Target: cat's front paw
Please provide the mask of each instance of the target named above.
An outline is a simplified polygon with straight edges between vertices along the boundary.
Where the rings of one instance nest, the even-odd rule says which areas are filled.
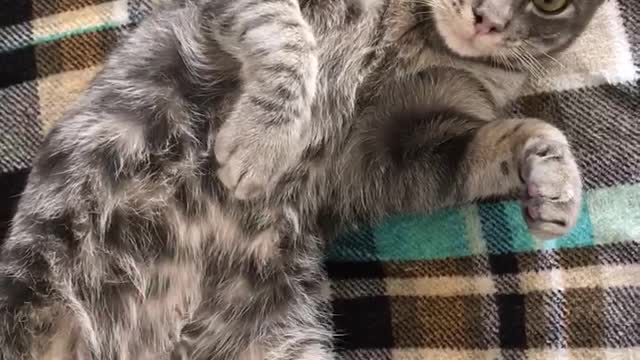
[[[237,123],[230,121],[221,128],[217,136],[214,150],[219,164],[218,176],[220,180],[233,194],[237,198],[243,200],[252,199],[264,195],[280,178],[297,157],[291,136],[285,133],[270,133],[266,131],[259,131],[259,127],[246,123]]]
[[[579,214],[582,188],[579,170],[566,140],[557,129],[553,129],[548,136],[533,137],[528,140],[523,149],[523,158],[520,175],[524,184],[522,206],[524,218],[532,234],[538,238],[547,239],[558,237],[567,234],[576,223]]]

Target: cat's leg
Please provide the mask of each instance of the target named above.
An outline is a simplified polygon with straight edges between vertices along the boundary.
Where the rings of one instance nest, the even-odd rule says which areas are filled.
[[[225,332],[226,344],[217,343],[221,338],[221,333],[215,334],[211,332],[202,335],[197,339],[185,339],[177,344],[170,357],[171,360],[297,360],[334,360],[335,356],[332,350],[332,337],[329,329],[318,321],[311,323],[305,323],[305,319],[296,318],[297,314],[293,310],[287,324],[281,324],[263,329],[263,333],[250,335],[246,334],[241,335],[243,339],[233,339],[234,329],[223,325],[218,329]],[[328,312],[322,316],[331,317]],[[309,317],[308,312],[304,316]]]
[[[99,117],[88,112],[70,118],[62,119],[48,134],[36,159],[12,226],[11,234],[2,247],[0,263],[0,360],[89,359],[143,360],[139,354],[168,347],[175,341],[171,335],[180,304],[157,301],[169,286],[151,272],[160,256],[170,254],[171,224],[166,218],[168,192],[157,185],[162,174],[165,158],[149,144],[132,123],[128,123],[121,117],[103,115]],[[150,304],[149,316],[143,313],[145,304]],[[153,166],[155,178],[151,179],[149,166]],[[164,140],[155,133],[154,142]]]
[[[514,119],[486,122],[463,114],[450,111],[436,111],[409,114],[384,121],[370,121],[353,140],[357,144],[354,153],[349,155],[345,163],[357,161],[359,166],[342,166],[350,183],[343,185],[348,190],[342,194],[358,194],[348,202],[358,201],[375,217],[398,211],[422,211],[480,199],[512,195],[520,196],[523,216],[532,233],[542,238],[556,237],[569,231],[576,222],[581,201],[581,181],[579,171],[566,138],[559,129],[538,119]],[[362,188],[357,192],[354,186]]]
[[[265,340],[265,360],[335,360],[333,349],[333,333],[331,321],[330,293],[328,279],[324,278],[321,279],[308,279],[307,282],[317,284],[312,287],[321,289],[318,293],[314,290],[298,294],[295,304],[289,307],[287,311],[281,314],[282,320],[271,325],[269,334]]]
[[[0,359],[7,360],[29,359],[29,355],[32,351],[37,325],[32,319],[39,318],[38,314],[46,309],[47,305],[48,282],[46,274],[40,272],[41,267],[33,267],[34,262],[26,259],[34,259],[35,253],[28,251],[24,254],[20,254],[16,251],[3,251],[2,269],[0,273],[0,323]],[[42,321],[51,323],[53,321]]]
[[[98,255],[102,261],[91,259],[97,251],[92,245],[99,246],[95,243],[80,249],[79,239],[73,235],[91,236],[75,227],[78,218],[65,215],[49,217],[34,206],[28,210],[20,212],[14,224],[13,234],[3,246],[0,267],[0,347],[0,359],[5,360],[85,360],[109,358],[126,359],[145,344],[137,344],[140,335],[136,330],[139,310],[136,294],[125,281],[100,281],[107,268],[122,272],[116,263],[108,260],[108,256],[104,254]],[[32,194],[28,193],[24,196],[32,204]],[[81,252],[83,259],[72,257]],[[126,255],[120,257],[124,262],[128,260]],[[47,201],[54,202],[49,196]]]
[[[252,0],[204,0],[205,21],[217,42],[241,64],[242,93],[216,138],[215,153],[220,165],[219,176],[222,181],[238,198],[245,199],[264,194],[286,169],[296,162],[305,146],[304,139],[308,136],[311,107],[315,94],[318,65],[315,40],[312,30],[303,18],[297,0],[256,1]]]
[[[173,343],[172,335],[180,317],[176,310],[181,305],[175,302],[156,300],[154,290],[147,290],[146,307],[140,300],[140,294],[126,280],[114,281],[101,281],[95,278],[104,274],[97,272],[107,267],[116,268],[123,263],[90,261],[95,265],[96,273],[85,271],[71,275],[74,270],[64,267],[71,264],[68,255],[51,249],[65,246],[68,239],[57,237],[56,231],[67,231],[55,228],[62,225],[55,219],[42,221],[37,225],[49,231],[35,233],[31,238],[48,237],[53,243],[34,242],[27,239],[28,231],[21,231],[22,242],[14,236],[3,250],[0,268],[0,348],[0,360],[36,360],[149,359],[162,360],[162,352]],[[167,292],[174,285],[167,280]],[[96,279],[96,284],[90,284],[90,279]],[[127,256],[122,256],[123,261],[127,261]],[[79,268],[79,261],[74,265]]]
[[[267,316],[280,317],[281,319],[272,322],[261,319],[255,319],[253,324],[234,321],[226,321],[218,314],[212,313],[205,319],[201,319],[196,323],[188,325],[182,341],[178,343],[171,355],[171,360],[330,360],[334,359],[331,330],[326,321],[332,315],[327,311],[319,311],[317,304],[300,304],[284,308],[282,314],[261,314]],[[192,337],[195,328],[201,330],[196,337]]]
[[[257,339],[241,352],[238,360],[333,360],[335,357],[332,350],[332,334],[327,319],[331,318],[330,311],[319,311],[318,304],[300,302],[287,308],[283,314],[279,314],[280,320],[264,327],[264,336]],[[300,294],[301,299],[307,294]]]
[[[176,359],[206,360],[333,360],[331,321],[329,302],[330,293],[326,276],[321,266],[321,250],[316,236],[300,237],[292,241],[290,235],[274,237],[272,230],[264,230],[255,238],[238,240],[239,247],[234,249],[233,259],[213,255],[206,271],[209,275],[203,281],[203,301],[181,331],[181,341],[172,355]],[[242,243],[248,246],[242,250]]]
[[[66,244],[65,239],[60,236],[66,224],[55,219],[21,217],[13,221],[13,234],[3,245],[0,266],[0,332],[0,360],[31,360],[50,359],[54,360],[81,359],[96,359],[96,352],[89,351],[97,338],[88,336],[86,319],[79,316],[83,311],[72,290],[73,282],[63,274],[67,256],[57,251]]]

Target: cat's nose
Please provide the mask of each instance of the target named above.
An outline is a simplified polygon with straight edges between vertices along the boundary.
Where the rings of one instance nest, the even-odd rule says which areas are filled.
[[[498,21],[493,20],[478,9],[474,9],[475,22],[474,27],[477,35],[484,35],[492,33],[498,33],[503,31],[505,27],[505,24]]]

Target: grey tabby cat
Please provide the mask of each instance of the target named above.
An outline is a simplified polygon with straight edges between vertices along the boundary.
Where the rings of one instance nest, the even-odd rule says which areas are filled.
[[[35,164],[8,239],[1,252],[0,282],[0,358],[4,360],[31,359],[69,359],[324,360],[333,358],[325,279],[320,260],[328,238],[348,225],[402,211],[422,211],[495,196],[522,195],[523,214],[532,232],[544,238],[566,233],[575,223],[580,202],[581,186],[578,169],[561,131],[538,119],[503,119],[499,111],[517,92],[529,72],[539,73],[545,59],[565,48],[582,32],[603,0],[188,0],[165,9],[141,25],[111,57],[79,101],[50,131]]]

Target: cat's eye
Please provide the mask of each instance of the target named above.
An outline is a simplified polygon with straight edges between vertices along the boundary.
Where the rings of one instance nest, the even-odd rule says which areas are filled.
[[[570,0],[532,0],[533,3],[538,10],[546,14],[557,14],[561,12],[566,9],[569,4]]]

